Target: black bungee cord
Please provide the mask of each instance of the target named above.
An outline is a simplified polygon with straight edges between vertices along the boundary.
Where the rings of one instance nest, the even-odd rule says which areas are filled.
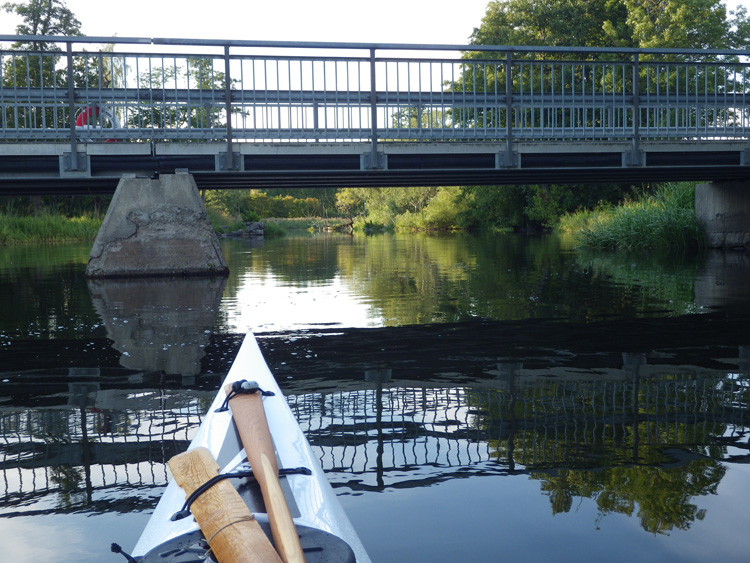
[[[228,404],[231,399],[240,394],[252,394],[259,391],[264,396],[274,396],[275,393],[263,390],[259,387],[257,382],[245,380],[244,379],[233,382],[231,391],[227,395],[221,407],[214,412],[224,412],[229,410]]]

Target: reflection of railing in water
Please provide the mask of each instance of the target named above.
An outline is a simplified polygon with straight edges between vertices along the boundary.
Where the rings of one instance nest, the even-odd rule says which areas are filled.
[[[723,372],[644,375],[635,362],[628,377],[532,377],[520,369],[498,369],[498,378],[481,380],[468,387],[391,386],[386,375],[369,379],[365,389],[344,392],[288,394],[288,401],[333,484],[366,489],[382,489],[388,486],[412,487],[474,473],[510,473],[561,468],[586,468],[643,463],[649,451],[676,447],[714,459],[748,458],[750,427],[750,383],[745,375]],[[133,510],[152,507],[167,479],[166,460],[186,448],[199,424],[211,393],[181,391],[179,405],[161,404],[152,409],[131,401],[134,409],[94,409],[82,407],[10,410],[0,413],[1,516],[46,512]],[[658,463],[675,461],[659,454]]]
[[[349,486],[354,478],[363,480],[362,488],[392,486],[416,486],[430,473],[433,479],[477,466],[493,472],[533,471],[560,467],[590,468],[644,462],[648,449],[688,448],[693,454],[721,459],[732,459],[732,445],[743,459],[748,457],[750,382],[733,374],[712,376],[683,374],[657,377],[635,377],[629,381],[550,379],[532,386],[521,386],[518,375],[493,383],[494,387],[411,388],[393,387],[327,394],[308,394],[288,397],[291,407],[322,463],[335,483],[339,471]],[[661,463],[671,461],[662,454]]]
[[[151,508],[163,485],[167,482],[166,460],[185,449],[200,423],[205,407],[198,398],[175,408],[147,410],[102,410],[81,408],[65,409],[18,410],[0,414],[0,458],[2,462],[2,515],[27,514],[31,511],[38,512],[42,501],[54,494],[53,507],[45,501],[41,512],[85,511],[89,512],[133,510],[140,507]]]

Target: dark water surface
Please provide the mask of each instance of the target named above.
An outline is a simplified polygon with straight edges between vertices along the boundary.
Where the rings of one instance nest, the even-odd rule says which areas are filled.
[[[0,557],[1,561],[124,562],[108,550],[111,541],[132,549],[167,480],[165,461],[186,448],[247,330],[253,330],[300,423],[374,561],[666,561],[747,561],[747,524],[750,519],[750,260],[746,254],[712,254],[694,260],[660,254],[584,253],[568,249],[556,237],[391,236],[309,237],[253,242],[225,241],[223,248],[232,273],[227,280],[86,281],[83,276],[89,245],[0,247]]]

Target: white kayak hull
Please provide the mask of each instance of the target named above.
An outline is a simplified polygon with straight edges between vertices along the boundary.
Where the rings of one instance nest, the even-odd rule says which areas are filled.
[[[276,450],[280,468],[307,467],[313,475],[289,475],[284,478],[287,494],[291,493],[296,508],[292,513],[296,524],[325,531],[342,539],[352,548],[358,563],[366,563],[370,561],[361,542],[322,470],[266,363],[253,335],[248,333],[226,378],[188,449],[203,447],[208,449],[224,472],[230,471],[246,459],[238,438],[230,412],[215,412],[221,407],[225,397],[224,388],[227,384],[244,379],[258,382],[258,387],[275,395],[263,397],[264,407]],[[134,556],[142,556],[162,543],[197,529],[197,525],[192,517],[171,521],[172,514],[180,510],[185,500],[185,492],[171,480],[133,551]]]

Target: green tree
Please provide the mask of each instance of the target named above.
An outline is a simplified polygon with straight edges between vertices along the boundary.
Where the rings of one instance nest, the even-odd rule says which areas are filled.
[[[579,46],[596,47],[685,48],[699,49],[714,48],[744,48],[748,38],[748,17],[744,6],[728,14],[720,0],[536,0],[494,0],[488,4],[484,18],[471,37],[471,43],[478,45]],[[468,55],[472,57],[487,57],[487,53]]]
[[[467,215],[467,220],[469,225],[490,230],[494,229],[507,230],[525,227],[528,221],[523,211],[527,202],[526,193],[527,189],[523,186],[472,186],[463,189],[471,201]]]
[[[320,202],[322,216],[328,216],[333,215],[338,216],[337,207],[337,190],[333,188],[321,188],[316,187],[312,188],[263,188],[262,191],[266,193],[269,197],[282,196],[290,196],[296,199],[304,200],[307,199],[315,199]]]
[[[352,219],[364,215],[366,211],[365,203],[366,199],[366,192],[367,188],[341,188],[336,193],[336,207],[338,211],[344,214],[347,218]]]
[[[480,27],[475,29],[471,37],[471,44],[482,45],[572,46],[600,47],[613,44],[613,40],[619,41],[617,46],[630,46],[619,38],[626,35],[626,9],[622,2],[603,0],[496,0],[489,3]],[[486,53],[478,56],[486,57]]]
[[[653,1],[633,0],[621,0],[627,10],[627,26],[630,31],[632,44],[644,48],[682,48],[703,49],[732,48],[741,47],[735,43],[740,39],[735,30],[741,22],[736,20],[737,15],[728,18],[725,6],[718,0],[661,0]]]
[[[3,86],[14,88],[63,88],[66,84],[66,70],[59,67],[58,62],[62,52],[58,45],[38,40],[26,42],[19,41],[13,44],[12,49],[30,52],[26,54],[3,57],[2,80]],[[18,35],[81,35],[81,23],[61,0],[30,0],[25,3],[6,3],[2,7],[5,12],[18,14],[21,18],[21,23],[15,28]],[[67,123],[67,114],[64,108],[49,104],[39,106],[4,104],[5,122],[8,127],[23,129],[32,128],[65,127]]]
[[[3,58],[2,75],[2,85],[11,88],[63,88],[67,83],[66,69],[59,68],[58,62],[62,52],[58,45],[38,40],[33,40],[28,42],[19,41],[11,45],[13,49],[29,52],[19,55],[11,55]],[[81,36],[81,23],[67,6],[63,0],[29,0],[24,3],[4,3],[1,8],[8,13],[14,13],[21,17],[21,23],[15,28],[18,35],[44,36],[56,35],[65,36]],[[7,103],[3,105],[3,120],[6,127],[20,129],[66,128],[70,122],[69,114],[66,108],[54,102],[41,105]],[[33,197],[33,207],[37,213],[41,206],[41,198]]]
[[[463,225],[488,229],[537,231],[554,226],[564,214],[583,208],[591,208],[601,202],[615,203],[631,192],[631,186],[615,184],[584,184],[554,185],[539,185],[515,186],[475,186],[462,188],[469,201],[466,210],[466,218]]]
[[[211,190],[205,195],[206,206],[209,211],[214,211],[228,222],[239,221],[256,221],[262,218],[291,218],[319,216],[322,208],[319,200],[315,198],[296,198],[288,195],[269,197],[266,193],[255,190]]]
[[[389,187],[387,188],[351,188],[339,193],[337,207],[348,214],[359,206],[363,207],[366,212],[367,222],[384,227],[393,227],[397,217],[406,213],[417,214],[421,213],[432,199],[437,195],[439,188],[430,187],[397,188]]]
[[[63,55],[61,47],[56,43],[37,39],[28,41],[18,41],[11,47],[25,53],[4,57],[2,80],[4,86],[19,88],[67,88],[67,69],[60,63]],[[25,3],[6,3],[1,8],[7,12],[16,14],[21,17],[21,23],[15,28],[18,35],[47,36],[82,36],[81,23],[63,0],[30,0]],[[108,88],[122,85],[124,74],[124,58],[114,54],[114,44],[105,47],[98,53],[76,55],[73,60],[73,78],[76,88]],[[42,106],[12,106],[8,104],[5,109],[7,123],[19,128],[66,128],[70,125],[66,103],[42,102]]]
[[[719,0],[496,0],[489,3],[480,26],[472,34],[471,43],[475,45],[512,45],[555,47],[619,47],[700,49],[745,47],[750,37],[750,25],[745,7],[728,14]],[[565,81],[574,81],[573,88],[596,83],[606,92],[619,93],[632,86],[629,77],[619,78],[605,67],[570,63],[564,68],[553,61],[566,58],[580,60],[617,57],[613,54],[513,53],[514,59],[535,59],[536,63],[515,67],[513,77],[506,77],[504,63],[492,59],[505,58],[505,53],[465,52],[466,63],[460,77],[446,87],[456,92],[471,91],[505,92],[507,80],[512,80],[510,87],[513,92],[550,91],[566,87]],[[549,226],[563,213],[594,205],[600,200],[613,202],[629,191],[627,186],[600,186],[593,191],[577,186],[544,185],[466,188],[473,201],[469,214],[470,223],[491,227],[514,228]],[[705,66],[691,72],[688,83],[679,84],[684,89],[706,92],[722,91],[742,92],[746,86],[739,83],[730,67],[718,64]],[[488,105],[484,107],[469,107],[452,111],[451,118],[459,126],[505,129],[507,116],[504,107]],[[599,127],[607,117],[603,112],[591,111],[574,118],[572,112],[545,113],[530,111],[523,115],[524,122],[538,127],[553,114],[554,122],[571,126]],[[675,91],[676,74],[641,68],[642,88]],[[708,109],[694,117],[707,123],[720,123],[737,118],[734,114],[714,109]],[[641,57],[645,61],[657,58],[650,55]],[[719,60],[732,58],[715,56]]]
[[[22,17],[22,22],[16,28],[16,33],[20,35],[45,36],[81,36],[81,23],[74,14],[66,5],[64,0],[29,0],[24,3],[5,3],[2,8],[9,13],[14,13]],[[36,51],[59,50],[56,45],[40,41],[32,41],[28,43],[18,42],[13,45],[13,49],[24,49]]]

